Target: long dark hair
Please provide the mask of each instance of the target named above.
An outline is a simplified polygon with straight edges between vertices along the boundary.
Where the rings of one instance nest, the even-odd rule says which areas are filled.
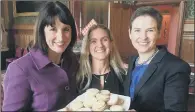
[[[75,24],[74,18],[73,17],[69,9],[65,5],[58,1],[54,2],[50,1],[51,2],[47,2],[40,11],[38,16],[37,18],[35,30],[34,34],[35,36],[34,48],[37,48],[41,50],[44,54],[48,55],[48,45],[47,45],[44,33],[44,30],[45,26],[49,25],[53,26],[55,23],[55,19],[57,16],[62,23],[63,23],[71,26],[72,32],[71,42],[70,43],[62,55],[66,52],[72,51],[72,49],[76,41],[77,37],[76,29]]]

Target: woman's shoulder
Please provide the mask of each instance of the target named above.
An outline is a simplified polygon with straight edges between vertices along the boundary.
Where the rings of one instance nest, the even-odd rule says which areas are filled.
[[[50,62],[47,57],[47,56],[44,55],[40,50],[32,49],[27,53],[27,54],[15,60],[7,66],[9,67],[10,66],[11,68],[16,67],[18,67],[22,69],[22,70],[27,72],[32,70],[34,68],[39,69],[39,68],[43,63],[46,64],[44,63],[48,63]],[[14,66],[11,66],[12,65]]]
[[[172,67],[172,65],[179,66],[189,66],[189,64],[185,61],[179,57],[172,54],[168,52],[167,53],[164,57],[162,61],[163,61],[167,63],[169,64],[167,65],[171,65]]]
[[[177,56],[168,51],[167,48],[160,46],[159,49],[159,51],[156,56],[158,56],[154,59],[158,61],[160,60],[162,62],[172,64],[179,64],[184,65],[182,64],[186,64],[188,63],[184,61],[184,60]]]
[[[160,71],[162,70],[163,71],[170,71],[168,72],[170,76],[171,75],[172,75],[176,73],[188,73],[186,74],[190,73],[191,69],[190,71],[190,67],[189,64],[179,57],[174,55],[171,53],[167,51],[166,51],[163,56],[161,54],[159,59],[159,57],[155,59],[156,60],[152,62],[158,63],[157,64]]]
[[[29,66],[33,64],[32,59],[29,52],[28,54],[27,52],[27,54],[15,60],[11,63],[10,64],[10,65],[15,64],[21,67],[21,68],[25,68],[24,69]]]
[[[7,75],[11,76],[9,75],[13,76],[17,76],[20,75],[21,76],[25,74],[28,74],[29,73],[28,70],[33,70],[28,68],[30,67],[28,66],[32,66],[32,62],[28,54],[15,60],[11,63],[9,64],[6,71],[6,75],[9,76]]]

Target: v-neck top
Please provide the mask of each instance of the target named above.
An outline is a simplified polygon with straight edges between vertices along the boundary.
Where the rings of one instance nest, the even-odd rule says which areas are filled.
[[[130,91],[130,96],[133,100],[134,96],[135,89],[140,80],[143,75],[145,71],[148,66],[148,64],[144,64],[144,65],[135,66],[135,67],[132,73],[132,79],[129,91]]]
[[[102,89],[108,90],[112,93],[119,94],[123,95],[124,91],[123,85],[116,74],[112,68],[110,72],[103,75],[97,75],[93,74],[92,76],[92,80],[90,85],[89,88],[96,88],[101,90],[100,77],[103,76],[104,76],[104,79],[106,79],[106,84],[104,81],[104,88]]]

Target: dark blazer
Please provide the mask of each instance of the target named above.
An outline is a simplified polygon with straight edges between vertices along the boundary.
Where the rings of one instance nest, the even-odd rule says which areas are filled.
[[[134,99],[131,103],[130,109],[134,109],[138,112],[158,112],[179,111],[186,111],[187,109],[188,95],[188,85],[190,81],[189,77],[191,70],[190,71],[190,66],[185,62],[179,58],[175,56],[170,53],[164,48],[159,47],[159,51],[149,64],[147,68],[135,89]],[[130,96],[130,92],[129,92],[131,81],[131,77],[134,66],[135,61],[137,57],[138,56],[134,56],[129,60],[129,64],[127,77],[125,81],[124,82],[124,91],[126,96]]]

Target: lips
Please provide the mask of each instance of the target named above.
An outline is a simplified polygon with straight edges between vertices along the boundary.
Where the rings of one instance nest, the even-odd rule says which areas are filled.
[[[139,42],[139,45],[146,45],[150,42]]]
[[[58,46],[62,46],[66,43],[62,42],[56,42],[54,43]]]
[[[98,50],[94,52],[100,53],[106,51],[104,50]]]
[[[94,51],[98,53],[105,52],[105,49],[97,49],[99,50],[96,50]]]

